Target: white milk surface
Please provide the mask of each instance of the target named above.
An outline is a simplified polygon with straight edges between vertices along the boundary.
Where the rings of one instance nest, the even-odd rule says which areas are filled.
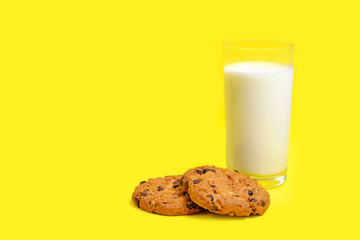
[[[279,174],[286,170],[287,166],[289,139],[289,134],[292,90],[293,72],[292,66],[273,62],[250,61],[229,64],[224,66],[225,95],[226,109],[226,141],[227,166],[251,175],[258,175],[262,176]]]

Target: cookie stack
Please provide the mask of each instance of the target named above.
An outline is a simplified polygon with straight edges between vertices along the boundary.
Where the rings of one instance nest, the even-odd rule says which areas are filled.
[[[246,175],[230,169],[224,169],[212,166],[204,166],[189,170],[183,175],[168,176],[161,178],[150,179],[142,182],[136,187],[132,197],[133,202],[140,208],[148,212],[171,216],[195,214],[207,210],[214,213],[233,216],[240,216],[263,215],[269,206],[270,202],[270,198],[268,192],[255,180]]]

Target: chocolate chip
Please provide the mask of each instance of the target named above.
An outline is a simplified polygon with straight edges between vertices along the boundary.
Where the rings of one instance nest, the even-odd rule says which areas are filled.
[[[216,170],[215,169],[211,169],[212,172],[216,173]]]
[[[209,169],[204,169],[203,171],[204,175],[206,172],[212,171]]]
[[[169,202],[163,202],[163,204],[167,204]]]
[[[258,200],[254,198],[252,198],[251,200],[250,198],[250,202],[256,202]]]
[[[261,206],[264,207],[265,205],[265,203],[262,199],[261,201]]]
[[[137,198],[135,198],[136,205],[139,207],[139,199]]]
[[[139,195],[142,196],[146,197],[147,195],[147,190],[146,190]]]
[[[238,173],[239,173],[237,170],[233,170]]]
[[[200,175],[202,175],[204,173],[200,170],[196,170],[196,172]]]
[[[199,206],[195,203],[193,202],[188,204],[187,203],[187,208],[191,209],[196,208]]]
[[[214,199],[214,197],[210,194],[206,196],[209,197],[210,197],[211,201],[215,200]]]
[[[254,194],[253,193],[250,189],[248,192],[248,196],[249,194],[250,196]]]
[[[239,195],[234,195],[235,197],[239,197]]]
[[[193,179],[193,183],[196,184],[200,183],[200,180],[195,179],[194,181]]]
[[[189,181],[186,181],[184,185],[185,190],[187,190],[189,185]]]
[[[150,206],[152,202],[153,201],[149,201]]]
[[[158,187],[157,191],[161,191],[165,189],[161,186],[158,186]]]
[[[248,186],[249,186],[249,184],[245,185]]]
[[[179,181],[180,180],[177,180],[173,182],[173,188],[176,188],[180,186]]]
[[[141,181],[140,184],[142,184],[146,183],[146,181]]]
[[[179,182],[182,187],[183,183],[183,180],[184,176],[182,176],[179,181]]]
[[[251,213],[248,215],[251,216],[255,214]]]

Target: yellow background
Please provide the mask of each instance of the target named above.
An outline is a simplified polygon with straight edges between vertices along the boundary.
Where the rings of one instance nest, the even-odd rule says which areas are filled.
[[[359,167],[359,8],[354,1],[175,1],[158,1],[2,1],[0,5],[0,83],[0,134],[1,186],[0,239],[7,239],[285,239],[357,238],[360,198],[358,181]],[[249,38],[283,40],[295,43],[295,67],[288,177],[285,186],[270,191],[272,203],[265,216],[246,218],[202,214],[194,216],[168,217],[147,213],[135,207],[130,200],[133,189],[141,181],[153,177],[182,173],[189,168],[204,164],[225,165],[224,98],[221,59],[223,41]]]

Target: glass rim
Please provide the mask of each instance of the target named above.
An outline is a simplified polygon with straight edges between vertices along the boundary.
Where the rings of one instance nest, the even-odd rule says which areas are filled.
[[[239,40],[235,40],[223,42],[223,47],[226,47],[235,49],[254,50],[262,50],[289,49],[294,49],[295,44],[288,42],[279,40],[275,40],[257,39],[241,39]],[[262,43],[260,42],[267,43],[275,43],[284,46],[272,47],[248,47],[232,46],[232,44],[241,43],[243,42],[252,42],[257,43],[255,42]]]

